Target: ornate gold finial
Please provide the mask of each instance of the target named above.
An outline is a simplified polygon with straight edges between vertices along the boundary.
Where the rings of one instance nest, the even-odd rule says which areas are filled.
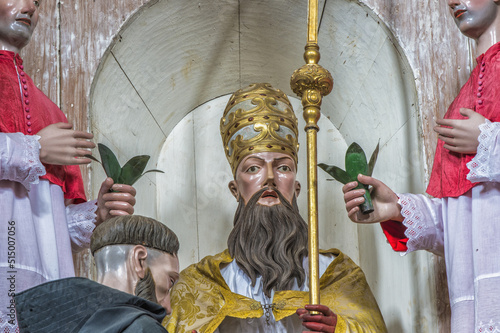
[[[220,123],[220,129],[226,155],[234,176],[237,167],[243,158],[249,154],[261,152],[278,152],[285,153],[291,156],[297,165],[298,139],[298,122],[288,97],[281,90],[273,88],[269,83],[256,83],[236,91],[229,100]]]

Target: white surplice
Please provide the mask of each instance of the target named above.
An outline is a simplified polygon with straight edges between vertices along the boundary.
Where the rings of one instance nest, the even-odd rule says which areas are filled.
[[[400,194],[401,213],[405,218],[403,224],[408,228],[405,233],[409,238],[407,244],[408,252],[421,249],[425,249],[445,257],[452,315],[451,324],[451,333],[500,332],[500,128],[500,124],[487,121],[480,126],[479,145],[476,156],[467,165],[470,171],[467,177],[470,181],[480,183],[464,194],[455,198],[429,198],[423,195]]]
[[[74,276],[74,268],[71,250],[78,251],[89,246],[91,234],[94,228],[96,206],[95,201],[74,205],[65,206],[64,195],[61,188],[39,177],[45,174],[45,169],[39,159],[39,137],[25,135],[21,133],[0,133],[0,332],[5,333],[16,332],[17,324],[11,325],[11,292],[19,292],[47,281]]]

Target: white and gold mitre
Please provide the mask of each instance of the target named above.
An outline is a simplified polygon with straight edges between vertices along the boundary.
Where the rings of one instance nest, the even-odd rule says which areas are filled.
[[[280,152],[290,155],[297,165],[298,139],[298,122],[288,97],[281,90],[273,88],[269,83],[257,83],[236,91],[229,100],[220,123],[220,129],[226,155],[234,176],[237,167],[243,158],[250,154],[262,152]]]

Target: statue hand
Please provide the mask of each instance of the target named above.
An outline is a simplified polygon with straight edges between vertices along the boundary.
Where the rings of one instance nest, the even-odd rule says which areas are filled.
[[[472,110],[465,108],[460,108],[460,114],[468,118],[466,119],[439,119],[435,122],[440,126],[436,126],[434,129],[439,135],[440,140],[444,141],[444,148],[457,153],[469,154],[476,153],[478,145],[479,145],[478,138],[480,134],[479,126],[484,123],[486,118]]]
[[[135,188],[129,185],[119,184],[114,184],[112,178],[108,177],[102,184],[98,196],[97,203],[98,207],[96,213],[96,225],[98,225],[104,221],[114,216],[127,215],[132,215],[134,212],[134,206],[136,202],[135,196],[136,192]],[[111,188],[114,192],[110,192]]]
[[[93,138],[93,134],[86,132],[72,130],[73,125],[66,123],[56,123],[48,126],[39,131],[37,134],[41,137],[39,141],[41,147],[40,152],[40,161],[47,164],[68,165],[74,165],[87,164],[92,161],[88,158],[84,158],[84,155],[91,153],[86,149],[95,148],[95,144],[88,140]]]
[[[402,215],[400,214],[401,208],[398,202],[398,196],[388,187],[382,182],[374,178],[360,174],[357,179],[364,184],[369,185],[372,187],[370,194],[374,208],[374,212],[367,214],[362,214],[360,211],[359,205],[364,202],[363,194],[365,193],[365,189],[355,189],[359,182],[350,182],[343,186],[344,199],[348,216],[353,222],[362,223],[367,223],[382,222],[388,220],[404,221]]]
[[[305,332],[315,332],[334,333],[335,331],[337,320],[337,315],[332,312],[327,306],[323,305],[305,305],[305,309],[298,309],[296,312],[299,317],[303,322],[303,326],[310,330]],[[321,312],[321,314],[313,315],[310,314],[309,311],[316,311]]]

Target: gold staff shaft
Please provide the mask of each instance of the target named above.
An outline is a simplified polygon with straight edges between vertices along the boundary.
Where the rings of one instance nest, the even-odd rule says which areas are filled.
[[[317,30],[318,22],[317,24],[318,4],[318,0],[309,0],[308,11],[308,43],[312,43],[317,44]]]
[[[318,9],[318,0],[309,0],[308,13],[308,41],[305,47],[304,57],[306,64],[294,72],[291,79],[291,88],[302,99],[303,111],[303,115],[306,122],[305,130],[307,137],[307,164],[308,186],[309,258],[310,304],[320,304],[319,283],[319,257],[318,234],[318,216],[317,173],[317,133],[319,129],[317,123],[321,114],[320,109],[322,101],[322,97],[327,95],[331,92],[333,85],[333,79],[330,73],[318,64],[320,58],[319,47],[317,43]]]
[[[319,283],[319,255],[318,232],[318,216],[317,201],[318,201],[317,190],[317,129],[311,128],[306,130],[307,136],[307,157],[308,179],[308,191],[309,231],[308,238],[309,260],[309,266],[310,270],[309,274],[310,288],[310,304],[320,304]]]

